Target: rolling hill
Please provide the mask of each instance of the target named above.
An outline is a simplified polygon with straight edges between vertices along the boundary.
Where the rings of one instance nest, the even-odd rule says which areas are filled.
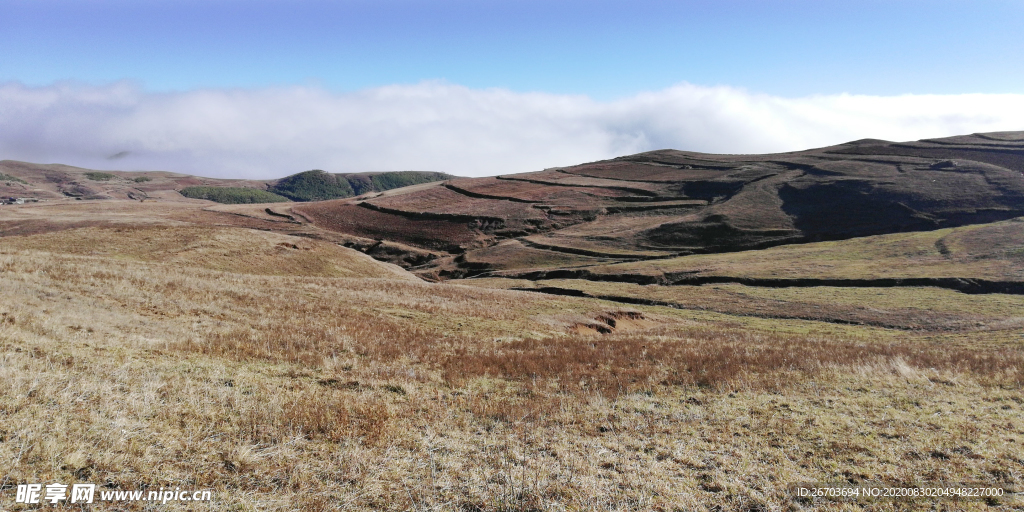
[[[671,150],[662,150],[544,171],[483,178],[465,178],[357,198],[295,205],[291,209],[320,227],[356,237],[403,244],[431,252],[429,262],[413,269],[428,280],[482,275],[494,271],[586,267],[611,263],[672,258],[691,254],[720,253],[884,234],[931,230],[1004,220],[1024,215],[1024,132],[1002,132],[898,143],[869,139],[807,151],[762,155],[717,155]]]
[[[249,203],[322,200],[349,197],[363,193],[383,191],[415,184],[453,178],[454,176],[433,172],[405,171],[378,173],[351,173],[333,174],[320,170],[306,171],[275,180],[251,180],[206,178],[170,172],[135,171],[99,171],[58,164],[36,164],[3,159],[0,163],[0,198],[24,198],[32,200],[76,199],[81,200],[122,199],[140,200],[153,199],[175,200],[185,198],[200,199],[223,203]]]

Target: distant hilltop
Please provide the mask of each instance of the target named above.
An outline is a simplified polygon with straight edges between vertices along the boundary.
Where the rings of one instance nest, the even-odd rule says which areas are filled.
[[[98,171],[57,164],[37,164],[8,160],[0,161],[0,199],[19,198],[26,200],[82,199],[87,200],[112,199],[178,199],[183,198],[204,199],[222,203],[250,203],[323,200],[350,197],[369,192],[379,192],[405,186],[454,178],[446,173],[412,171],[332,174],[321,170],[311,170],[275,180],[236,180],[207,178],[167,172]]]

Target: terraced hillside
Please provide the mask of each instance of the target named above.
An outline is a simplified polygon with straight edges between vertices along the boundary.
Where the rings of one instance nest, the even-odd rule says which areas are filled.
[[[678,285],[734,282],[776,287],[825,285],[873,287],[913,284],[943,287],[974,293],[1005,291],[1024,294],[1024,217],[1006,221],[921,232],[885,234],[837,241],[790,245],[724,254],[693,255],[662,259],[599,265],[577,270],[498,271],[495,276],[529,278],[571,277],[594,281],[618,281],[642,284]]]
[[[738,317],[809,320],[839,324],[868,325],[898,330],[934,333],[968,332],[976,342],[983,330],[989,338],[1020,340],[1024,314],[1024,217],[1007,221],[922,232],[885,234],[839,241],[789,245],[723,254],[708,254],[590,266],[585,268],[496,271],[484,277],[460,281],[479,287],[536,291],[553,295],[598,298],[631,305],[654,305],[693,311],[711,311]]]
[[[1010,219],[1024,214],[1024,132],[1003,132],[899,143],[868,139],[809,151],[764,155],[716,155],[670,150],[654,151],[615,159],[529,173],[483,178],[461,179],[352,200],[306,204],[292,208],[322,227],[361,238],[401,243],[431,252],[429,262],[413,269],[427,279],[457,278],[510,270],[560,269],[668,258],[694,254],[732,252],[787,244],[846,239],[871,235],[930,230]]]

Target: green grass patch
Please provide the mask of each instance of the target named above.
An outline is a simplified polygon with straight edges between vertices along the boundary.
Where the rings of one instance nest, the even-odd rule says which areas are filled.
[[[6,174],[0,173],[0,181],[13,182],[21,183],[23,184],[27,184],[27,182],[17,177]]]
[[[371,175],[369,177],[371,182],[376,191],[383,191],[402,187],[454,178],[454,176],[438,172],[400,171]]]
[[[316,201],[350,197],[355,195],[351,185],[345,178],[319,170],[310,170],[281,179],[270,190],[275,193],[295,201]]]
[[[86,172],[85,175],[88,179],[95,181],[108,181],[112,179],[116,178],[116,175],[110,173],[102,172]]]
[[[178,191],[185,197],[209,200],[226,204],[238,204],[284,202],[290,201],[286,197],[263,190],[250,188],[230,187],[191,186]]]
[[[449,179],[455,177],[444,173],[436,172],[403,171],[374,174],[351,174],[345,175],[333,174],[320,170],[311,170],[283,178],[269,190],[295,201],[318,201],[350,197],[368,192],[383,191],[413,185]]]
[[[140,176],[142,177],[137,177],[132,180],[133,181],[137,183],[141,183],[146,182],[153,180],[151,178],[144,176]]]
[[[445,173],[435,172],[407,171],[399,171],[374,174],[350,174],[345,176],[357,195],[369,192],[379,192],[414,185],[455,178],[456,177]]]

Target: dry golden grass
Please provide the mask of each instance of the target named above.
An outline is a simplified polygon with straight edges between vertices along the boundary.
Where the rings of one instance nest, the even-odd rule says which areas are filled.
[[[1000,222],[922,232],[888,234],[831,242],[781,246],[767,249],[724,254],[700,255],[593,267],[592,272],[604,274],[642,274],[687,273],[758,278],[791,278],[856,279],[934,277],[959,277],[1017,281],[1024,280],[1024,218]]]
[[[194,226],[156,226],[93,227],[59,231],[29,236],[4,237],[4,247],[9,250],[42,251],[59,247],[60,253],[164,263],[169,265],[194,267],[250,274],[337,277],[369,277],[417,280],[414,276],[394,265],[379,262],[364,254],[331,243],[270,232],[228,227]]]
[[[815,322],[754,319],[642,306],[629,311],[652,321],[648,329],[602,335],[570,334],[577,323],[613,315],[622,308],[602,301],[394,279],[271,275],[218,270],[204,252],[238,236],[257,249],[270,241],[266,233],[212,232],[207,247],[199,239],[189,256],[166,264],[165,250],[144,242],[150,231],[82,231],[82,247],[71,244],[72,230],[0,247],[0,459],[0,500],[14,510],[12,484],[38,481],[93,482],[121,489],[175,486],[215,490],[209,510],[784,510],[804,507],[784,490],[795,481],[975,481],[1024,485],[1023,348],[1020,340],[971,346],[969,338],[947,346],[909,333],[875,337],[880,330],[853,326],[813,328]],[[900,503],[871,508],[931,510],[932,502]],[[88,241],[125,235],[103,252]],[[983,509],[984,502],[958,502],[951,509]],[[252,257],[282,264],[273,251]]]
[[[872,287],[868,288],[819,286],[807,287],[769,288],[736,284],[718,284],[698,286],[666,286],[571,279],[541,280],[536,281],[502,278],[478,278],[462,281],[469,285],[500,289],[532,289],[564,294],[581,292],[589,296],[624,302],[635,300],[663,304],[686,310],[711,311],[746,317],[773,319],[800,319],[841,324],[873,326],[906,331],[940,333],[959,333],[971,331],[999,331],[1018,332],[1024,328],[1024,296],[1004,294],[983,294],[971,295],[936,287]]]

